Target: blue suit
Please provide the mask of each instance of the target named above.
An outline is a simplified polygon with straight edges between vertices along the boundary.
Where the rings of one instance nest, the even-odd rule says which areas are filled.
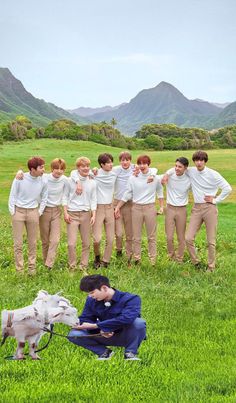
[[[140,318],[141,304],[140,296],[116,290],[111,300],[108,304],[103,301],[97,301],[90,297],[87,298],[84,309],[79,319],[81,324],[84,322],[96,323],[98,327],[95,331],[79,330],[72,329],[67,337],[70,341],[91,351],[98,355],[103,354],[106,349],[106,346],[120,346],[125,347],[125,352],[131,352],[137,355],[138,347],[146,336],[146,322]],[[106,332],[114,332],[113,336],[109,338],[101,337],[85,337],[79,338],[78,336],[99,332],[99,330]]]

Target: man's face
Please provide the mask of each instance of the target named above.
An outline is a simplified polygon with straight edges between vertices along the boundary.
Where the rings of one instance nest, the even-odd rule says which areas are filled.
[[[149,165],[146,163],[142,162],[141,161],[138,165],[139,168],[142,173],[147,173],[148,169],[149,169]]]
[[[55,169],[52,169],[52,176],[55,178],[59,178],[64,174],[64,170],[59,168]]]
[[[121,159],[120,163],[122,168],[125,169],[129,169],[129,168],[131,164],[131,160],[127,159]]]
[[[206,162],[205,164],[205,160],[195,160],[194,163],[197,169],[197,170],[201,171],[205,168]]]
[[[89,296],[98,301],[102,301],[102,300],[106,299],[107,295],[107,291],[108,287],[106,286],[102,286],[101,289],[96,289],[88,293]]]
[[[110,160],[104,164],[102,162],[101,167],[103,170],[108,172],[112,170],[113,164],[114,163]]]
[[[30,172],[33,176],[37,177],[42,176],[45,171],[45,165],[41,165],[37,167],[37,169],[32,168]]]
[[[178,161],[175,164],[175,172],[177,176],[182,176],[186,170],[188,168],[186,167]]]
[[[88,164],[82,164],[78,166],[78,171],[81,176],[85,177],[89,175],[90,167],[90,165]]]

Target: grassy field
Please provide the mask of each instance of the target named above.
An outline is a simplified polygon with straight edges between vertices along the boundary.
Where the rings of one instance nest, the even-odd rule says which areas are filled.
[[[235,202],[236,184],[236,150],[209,150],[209,166],[219,171],[233,185],[233,192],[226,202],[219,206],[219,223],[217,241],[217,270],[212,274],[195,270],[190,263],[187,252],[183,265],[172,263],[167,260],[163,217],[158,218],[158,258],[156,267],[152,268],[148,263],[145,235],[143,241],[144,260],[141,267],[134,267],[129,271],[124,262],[116,259],[114,254],[110,268],[102,271],[111,279],[112,285],[122,290],[137,293],[142,297],[142,312],[148,326],[148,339],[141,345],[140,354],[141,362],[124,362],[121,349],[115,349],[116,354],[110,362],[97,362],[90,353],[75,346],[65,340],[55,337],[48,348],[41,353],[42,360],[34,362],[28,359],[23,362],[6,361],[4,357],[13,353],[15,348],[15,341],[9,338],[0,351],[0,402],[98,402],[200,402],[236,402],[236,339],[235,335],[236,317],[235,313],[236,299],[235,285],[236,281],[236,206]],[[96,158],[99,153],[109,151],[114,155],[116,164],[120,150],[92,143],[82,142],[39,140],[40,141],[8,144],[1,147],[0,172],[0,276],[1,280],[0,309],[12,309],[28,305],[41,288],[53,293],[61,290],[80,311],[84,305],[85,295],[79,291],[80,273],[70,274],[67,269],[67,250],[64,227],[55,268],[51,273],[46,273],[42,263],[40,243],[37,248],[39,256],[36,277],[30,279],[27,275],[20,279],[15,274],[10,220],[7,209],[7,201],[12,178],[19,167],[26,169],[26,160],[33,155],[40,155],[46,158],[47,168],[54,157],[63,157],[68,162],[67,174],[74,166],[75,159],[83,154],[91,158],[92,164],[97,165]],[[179,152],[150,152],[154,167],[158,166],[160,174],[173,164]],[[205,237],[205,228],[196,239],[202,261],[206,262]],[[65,326],[57,325],[55,330],[66,334],[68,330]],[[192,151],[180,152],[190,159]],[[46,342],[48,336],[44,336],[41,345]],[[140,152],[134,151],[134,159]]]

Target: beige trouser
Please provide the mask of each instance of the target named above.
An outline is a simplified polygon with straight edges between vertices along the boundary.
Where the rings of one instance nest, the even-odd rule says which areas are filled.
[[[106,237],[106,241],[104,253],[102,261],[109,263],[111,256],[115,230],[115,226],[114,211],[113,204],[98,204],[97,207],[96,217],[92,232],[93,233],[94,251],[95,256],[100,256],[100,245],[102,237],[102,233],[103,225],[104,223]]]
[[[132,212],[132,217],[133,239],[133,255],[135,260],[137,261],[141,259],[141,249],[142,231],[143,223],[145,223],[146,230],[148,241],[148,252],[149,258],[152,264],[155,264],[157,252],[156,247],[156,239],[157,219],[156,221],[157,213],[155,203],[147,204],[139,204],[133,203]]]
[[[53,266],[55,260],[57,248],[60,240],[61,222],[61,207],[57,206],[58,207],[46,207],[42,215],[39,220],[40,233],[42,244],[43,261],[46,266],[51,267]]]
[[[123,241],[123,228],[124,228],[126,239],[126,254],[128,258],[131,258],[132,254],[132,242],[133,238],[132,223],[132,201],[128,201],[121,207],[120,212],[120,218],[116,219],[115,220],[115,229],[116,243],[116,247],[117,251],[122,251]],[[119,201],[115,199],[114,202],[114,207],[116,207]]]
[[[199,259],[197,257],[194,242],[196,234],[199,230],[203,222],[205,223],[206,229],[208,253],[208,267],[214,270],[215,266],[215,253],[216,237],[217,223],[218,211],[216,205],[208,203],[198,203],[193,206],[191,214],[189,226],[186,235],[186,244],[193,264],[199,263]]]
[[[187,215],[187,211],[186,206],[175,206],[167,204],[165,216],[165,229],[167,240],[167,246],[168,254],[171,259],[175,259],[180,262],[183,260],[184,251],[185,247],[185,235]],[[178,241],[178,247],[176,253],[174,247],[174,234],[176,228],[177,239]]]
[[[29,272],[35,272],[36,260],[37,238],[38,233],[39,221],[39,215],[38,208],[31,208],[31,209],[16,207],[15,209],[15,213],[12,217],[13,234],[14,248],[15,262],[17,271],[23,271],[24,262],[23,253],[23,237],[24,227],[26,227],[27,236],[28,244],[28,266]]]
[[[67,224],[68,248],[68,256],[69,264],[70,268],[75,268],[77,263],[76,248],[77,239],[78,231],[80,232],[82,247],[81,255],[80,264],[84,268],[88,266],[90,247],[90,227],[91,211],[76,211],[78,212],[71,211],[67,211],[72,220],[70,224]]]

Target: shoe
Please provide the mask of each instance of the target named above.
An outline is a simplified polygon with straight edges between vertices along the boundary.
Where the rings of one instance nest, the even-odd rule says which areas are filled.
[[[102,261],[100,265],[101,268],[108,268],[109,264],[109,262],[106,262]]]
[[[93,265],[93,266],[95,269],[99,269],[101,265],[100,256],[100,255],[96,256],[95,255],[95,259]]]
[[[132,360],[136,361],[141,359],[137,357],[137,355],[131,352],[126,352],[124,355],[124,359],[127,360]]]
[[[122,250],[117,250],[116,255],[118,257],[122,257],[122,253],[123,255]]]
[[[98,360],[110,360],[111,358],[114,354],[114,352],[112,350],[108,349],[106,349],[103,354],[99,355],[97,359]]]

